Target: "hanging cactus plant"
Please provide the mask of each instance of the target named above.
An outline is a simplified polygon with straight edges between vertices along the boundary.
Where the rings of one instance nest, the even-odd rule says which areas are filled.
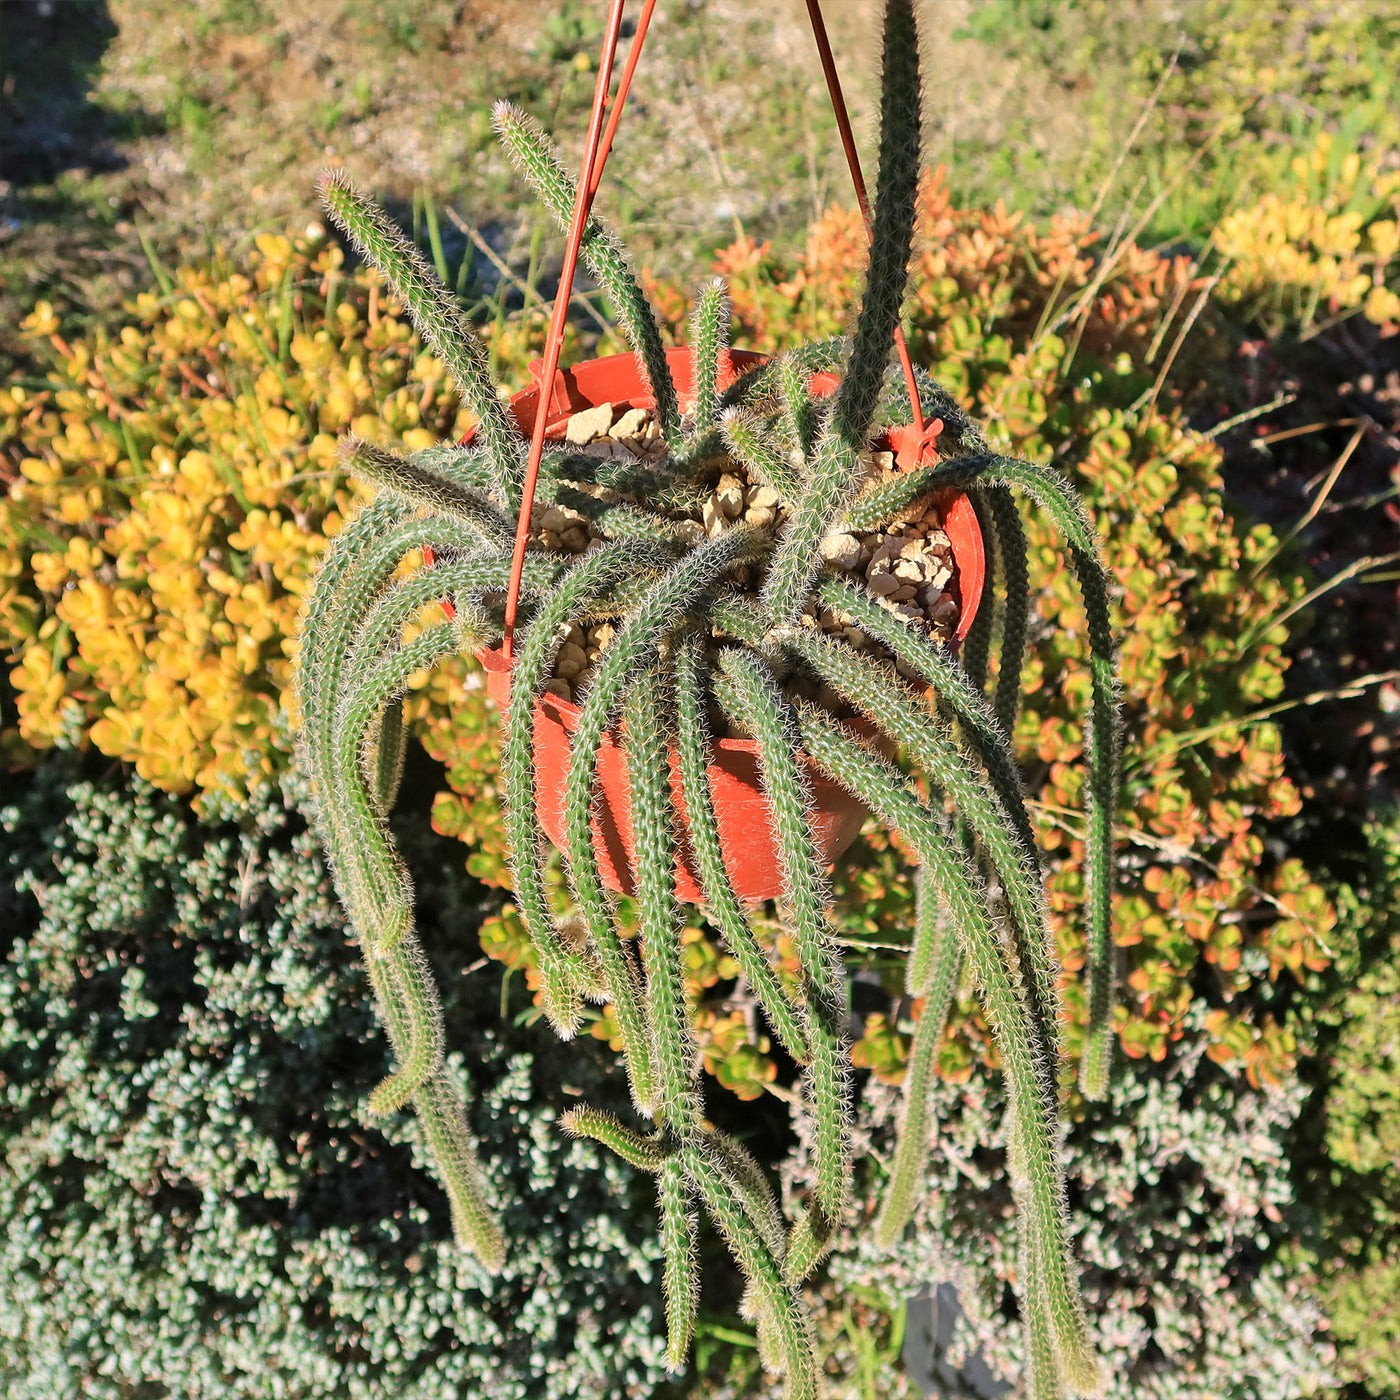
[[[992,453],[950,396],[922,377],[921,401],[944,421],[938,459],[872,478],[871,448],[912,416],[908,393],[889,371],[912,243],[920,126],[918,46],[910,0],[889,0],[885,18],[879,175],[866,291],[850,338],[800,349],[726,383],[727,301],[721,283],[702,289],[693,318],[694,402],[681,403],[655,319],[620,249],[595,221],[586,227],[582,255],[613,306],[651,392],[654,451],[635,457],[548,444],[536,499],[581,528],[532,535],[525,562],[502,761],[516,898],[539,961],[545,1013],[562,1038],[579,1031],[585,1001],[610,1002],[622,1041],[633,1105],[644,1130],[584,1106],[563,1122],[657,1176],[671,1363],[685,1364],[697,1309],[694,1202],[702,1203],[744,1274],[763,1359],[795,1399],[817,1395],[817,1362],[799,1287],[824,1255],[849,1203],[851,1094],[846,977],[828,916],[826,867],[813,833],[813,764],[899,832],[920,863],[906,991],[926,1002],[909,1058],[901,1133],[877,1233],[897,1240],[919,1194],[933,1060],[964,959],[980,993],[1006,1076],[1012,1113],[1010,1167],[1021,1216],[1020,1301],[1030,1327],[1034,1395],[1094,1394],[1101,1385],[1069,1249],[1058,1143],[1059,977],[1033,841],[1011,746],[1028,612],[1025,549],[1013,488],[1044,508],[1063,536],[1083,591],[1093,652],[1089,755],[1089,1032],[1080,1083],[1090,1096],[1105,1091],[1111,1047],[1110,824],[1116,789],[1117,728],[1106,588],[1093,526],[1059,473]],[[329,550],[305,612],[299,663],[304,762],[313,780],[321,829],[398,1063],[370,1100],[373,1113],[415,1109],[463,1246],[494,1270],[506,1251],[444,1062],[438,1001],[413,931],[412,892],[386,825],[404,758],[399,703],[410,676],[459,651],[500,645],[515,518],[521,507],[527,444],[486,375],[486,356],[450,293],[379,209],[334,171],[321,184],[328,213],[392,286],[478,418],[474,440],[401,457],[354,438],[343,444],[344,465],[380,489]],[[677,860],[697,870],[705,910],[753,988],[774,1034],[804,1071],[802,1091],[815,1120],[815,1187],[806,1214],[789,1228],[756,1161],[706,1121],[683,976]],[[983,605],[955,659],[947,631],[838,566],[851,538],[924,520],[926,505],[952,489],[970,494],[1005,588],[1002,606]],[[777,977],[730,879],[710,778],[716,724],[755,742],[780,868],[780,914],[801,962],[796,986]],[[541,699],[561,692],[560,651],[605,626],[582,683],[562,812],[574,916],[557,918],[547,898],[534,738]],[[639,936],[622,937],[592,839],[598,753],[610,733],[623,747],[629,781]],[[495,124],[512,157],[560,224],[567,224],[576,189],[547,140],[529,119],[502,103]],[[733,522],[713,508],[724,479],[762,503]],[[834,394],[812,392],[816,371],[840,377]],[[996,685],[985,694],[992,642],[1000,642]],[[426,608],[447,599],[449,620],[424,622]],[[426,548],[433,564],[405,572],[403,562]]]

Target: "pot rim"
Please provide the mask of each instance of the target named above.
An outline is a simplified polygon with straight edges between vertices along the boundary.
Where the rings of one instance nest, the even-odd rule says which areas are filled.
[[[985,543],[966,491],[950,488],[934,496],[940,507],[965,516],[957,525],[969,548],[954,552],[961,614],[951,642],[954,649],[964,639],[983,601],[985,585]],[[587,360],[556,370],[550,401],[546,440],[560,436],[559,430],[573,413],[602,401],[585,402],[576,378],[581,371],[587,380],[611,378],[614,371],[624,370],[629,376],[640,378],[636,354],[629,351]],[[535,382],[510,397],[510,405],[520,432],[527,433],[533,426],[542,387],[538,380],[544,362],[538,358],[528,365]],[[776,358],[764,352],[730,348],[718,382],[722,390],[749,371]],[[676,375],[678,394],[683,398],[693,382],[693,351],[688,345],[667,348],[667,364]],[[550,710],[568,733],[575,732],[582,707],[547,691],[537,697],[536,706]],[[479,649],[475,654],[487,672],[510,680],[513,666],[497,647]],[[715,749],[756,756],[757,741],[715,736],[710,738]],[[642,383],[638,391],[607,400],[615,406],[655,408],[655,399]],[[812,374],[811,386],[824,395],[835,391],[840,382],[839,376],[825,371]],[[858,716],[844,722],[863,737],[876,737],[876,726]],[[976,585],[972,608],[966,606],[963,580]],[[475,435],[474,427],[460,441],[466,445]]]

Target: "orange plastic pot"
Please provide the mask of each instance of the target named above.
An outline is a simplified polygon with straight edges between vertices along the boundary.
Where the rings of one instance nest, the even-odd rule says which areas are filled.
[[[724,859],[735,893],[748,904],[779,896],[782,883],[769,806],[762,785],[755,742],[721,737],[715,741],[708,772]],[[601,799],[594,803],[593,840],[603,882],[616,892],[631,893],[635,887],[629,781],[620,737],[614,730],[603,737],[595,775]],[[624,354],[585,362],[557,373],[547,408],[547,435],[558,438],[571,414],[607,402],[620,409],[655,406],[632,355]],[[565,852],[563,801],[573,733],[581,713],[577,705],[546,693],[537,703],[533,720],[537,810],[548,839]],[[966,494],[950,492],[940,503],[956,566],[953,588],[961,608],[956,640],[964,638],[980,603],[985,573],[984,541]],[[865,807],[803,758],[815,803],[813,827],[820,854],[829,867],[854,841],[866,814]],[[511,665],[496,648],[480,652],[489,694],[505,715],[510,698]],[[677,897],[684,902],[701,901],[701,887],[682,829],[675,879]],[[668,350],[668,363],[682,402],[693,393],[693,360],[688,348]],[[531,433],[540,404],[538,384],[511,398],[516,419],[523,434]],[[729,352],[728,373],[721,376],[721,386],[769,357],[737,350]],[[670,781],[676,808],[684,822],[678,755],[671,750]],[[831,392],[839,382],[834,375],[818,375],[812,382],[817,393]],[[873,729],[860,720],[850,725],[856,733],[872,738]]]

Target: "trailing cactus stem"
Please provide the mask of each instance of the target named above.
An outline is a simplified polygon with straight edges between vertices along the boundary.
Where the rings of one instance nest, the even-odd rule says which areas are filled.
[[[540,960],[547,1013],[557,1032],[567,1040],[577,1029],[582,1017],[582,994],[590,981],[576,953],[559,938],[546,898],[541,854],[542,832],[535,803],[534,772],[534,713],[569,618],[626,577],[656,569],[666,557],[655,544],[631,540],[613,544],[586,557],[574,567],[539,611],[520,640],[512,676],[511,698],[502,763],[507,798],[506,825],[512,852],[516,903]]]
[[[690,1207],[691,1189],[681,1159],[673,1156],[660,1166],[657,1182],[658,1208],[664,1265],[663,1280],[667,1322],[667,1363],[672,1372],[685,1369],[698,1311],[700,1290],[696,1216]]]
[[[907,267],[912,245],[915,196],[919,177],[921,105],[918,42],[912,0],[889,0],[885,8],[879,164],[867,282],[833,416],[834,433],[850,447],[865,446],[892,350],[907,278]]]
[[[674,387],[656,319],[618,243],[593,217],[585,227],[580,253],[589,270],[602,287],[637,357],[638,365],[653,393],[656,417],[667,442],[679,441],[680,416]],[[493,123],[514,163],[562,228],[569,229],[576,196],[576,183],[560,160],[552,143],[537,122],[504,100],[493,107]]]
[[[1029,1355],[1030,1400],[1063,1400],[1065,1390],[1055,1349],[1052,1324],[1044,1297],[1023,1288],[1021,1295],[1024,1301],[1024,1327]],[[1019,1276],[1023,1279],[1034,1277],[1038,1266],[1031,1256],[1031,1241],[1022,1239],[1019,1249]]]
[[[1048,912],[1038,870],[1016,841],[1014,821],[993,790],[926,707],[914,697],[892,668],[862,660],[851,649],[800,627],[790,632],[788,644],[808,661],[817,673],[858,707],[894,741],[905,746],[921,770],[952,803],[975,836],[979,850],[1003,888],[1012,917],[1011,931],[1016,960],[1025,976],[1038,1062],[1048,1104],[1056,1102],[1054,1053],[1058,1047],[1058,997],[1054,977]]]
[[[934,689],[941,705],[946,706],[974,749],[1003,808],[1011,816],[1024,859],[1034,866],[1038,859],[1011,740],[980,691],[943,646],[925,632],[879,606],[868,594],[838,579],[828,579],[819,586],[818,598],[826,607],[851,613],[854,625],[889,648],[897,659]]]
[[[674,895],[675,840],[671,822],[667,732],[662,720],[662,698],[657,667],[645,670],[629,691],[624,708],[624,729],[635,842],[635,857],[647,1018],[659,1092],[659,1118],[679,1137],[694,1132],[700,1106],[695,1077],[696,1053],[681,971],[680,910]]]
[[[513,535],[513,527],[497,506],[474,490],[425,469],[411,458],[403,457],[353,435],[341,440],[338,450],[341,464],[347,471],[376,486],[395,493],[412,505],[424,507],[446,518],[458,521],[479,537],[483,545],[500,549],[509,548]]]
[[[323,172],[317,184],[327,211],[362,256],[383,275],[395,293],[402,298],[414,324],[443,363],[477,420],[477,434],[492,463],[497,499],[510,509],[516,505],[524,473],[525,450],[508,409],[501,403],[490,380],[488,357],[454,298],[419,251],[409,242],[383,211],[358,190],[341,169],[332,168]]]
[[[994,709],[1002,728],[1008,735],[1014,733],[1021,699],[1021,682],[1029,612],[1029,573],[1024,529],[1011,492],[1004,485],[988,488],[989,512],[995,523],[997,549],[1005,592],[1002,620],[1002,641],[999,657]]]
[[[574,733],[564,796],[564,823],[570,882],[604,972],[626,1048],[626,1058],[637,1108],[651,1116],[657,1111],[659,1094],[637,973],[613,925],[593,847],[591,824],[594,773],[599,745],[626,687],[641,666],[652,664],[660,642],[733,570],[760,554],[768,536],[747,527],[738,527],[696,548],[642,595],[621,632],[604,652],[594,672]]]
[[[500,1226],[486,1199],[479,1162],[465,1123],[463,1105],[454,1084],[444,1071],[429,1078],[414,1100],[426,1147],[448,1196],[455,1236],[460,1245],[476,1256],[489,1273],[498,1274],[505,1263],[506,1245]]]
[[[961,968],[961,949],[953,919],[944,916],[930,866],[920,865],[915,878],[916,896],[915,944],[908,967],[907,988],[910,995],[924,998],[924,1007],[916,1027],[903,1085],[903,1100],[895,1155],[874,1233],[878,1248],[891,1250],[908,1223],[922,1189],[927,1158],[930,1096],[935,1058],[943,1036]]]
[[[1053,1324],[1056,1350],[1066,1382],[1075,1387],[1098,1373],[1068,1249],[1067,1210],[1057,1122],[1045,1099],[1033,1023],[1019,969],[990,925],[984,902],[964,852],[947,842],[937,821],[911,791],[900,771],[858,742],[815,706],[802,701],[798,706],[803,742],[815,761],[902,835],[931,869],[972,967],[1004,1066],[1011,1103],[1009,1166],[1035,1270],[1023,1283],[1027,1297],[1043,1296]]]
[[[708,1141],[714,1160],[729,1181],[736,1197],[778,1264],[784,1264],[787,1248],[786,1231],[781,1211],[761,1168],[751,1154],[732,1138],[717,1130],[708,1133]]]
[[[384,821],[364,781],[359,754],[366,733],[378,720],[384,706],[403,689],[411,672],[434,663],[460,646],[460,632],[448,623],[424,633],[397,653],[381,661],[344,699],[333,717],[335,744],[323,781],[319,802],[338,890],[366,951],[387,953],[410,932],[413,890]]]
[[[720,431],[725,442],[735,457],[743,464],[751,479],[774,488],[786,499],[793,499],[801,489],[801,471],[795,467],[767,439],[762,423],[752,411],[745,408],[730,408],[725,411],[720,420]]]
[[[812,1201],[806,1213],[795,1224],[790,1234],[787,1252],[783,1267],[784,1280],[792,1289],[800,1286],[827,1255],[835,1241],[836,1229],[825,1215],[818,1202]]]
[[[776,363],[777,378],[782,405],[783,426],[792,448],[799,452],[804,460],[809,456],[815,441],[816,415],[808,387],[809,376],[799,358],[790,353],[779,357]]]
[[[752,1288],[754,1303],[772,1330],[775,1366],[785,1378],[784,1400],[818,1400],[817,1366],[810,1324],[796,1291],[785,1284],[780,1267],[734,1198],[726,1175],[702,1140],[683,1149],[682,1158],[687,1174]]]
[[[910,0],[890,0],[885,12],[880,157],[873,235],[866,286],[845,370],[829,422],[815,448],[802,491],[796,498],[764,588],[764,602],[775,625],[795,623],[821,565],[817,546],[858,488],[864,471],[862,460],[892,347],[907,279],[919,165],[920,96],[917,34]]]
[[[860,448],[834,435],[830,422],[818,441],[801,490],[796,497],[765,583],[762,599],[775,625],[794,624],[804,605],[820,567],[819,545],[833,520],[860,483],[864,470]]]
[[[849,1058],[845,1040],[846,1005],[845,972],[827,921],[828,890],[810,826],[811,791],[796,758],[801,745],[788,706],[763,664],[747,652],[730,651],[723,653],[724,682],[717,687],[719,701],[734,721],[750,729],[757,739],[762,777],[771,812],[793,935],[808,991],[810,1064],[805,1075],[816,1121],[816,1196],[828,1218],[840,1221],[850,1192],[850,1105]]]
[[[402,777],[406,756],[407,734],[403,721],[403,703],[401,697],[386,706],[376,732],[368,733],[362,749],[362,776],[375,809],[381,815],[387,814],[393,807]]]
[[[1113,639],[1109,616],[1108,579],[1092,521],[1065,476],[1053,469],[997,455],[979,454],[909,473],[881,497],[880,509],[887,509],[898,496],[909,502],[949,487],[1004,486],[1022,490],[1040,506],[1066,541],[1086,608],[1090,649],[1091,704],[1084,732],[1089,781],[1085,782],[1088,825],[1085,843],[1089,1020],[1081,1069],[1081,1088],[1091,1099],[1106,1094],[1111,1063],[1114,962],[1111,916],[1114,869],[1112,826],[1117,807],[1121,740]],[[859,527],[858,511],[847,514],[847,528]]]
[[[671,1135],[660,1133],[645,1137],[621,1124],[614,1115],[591,1107],[583,1106],[566,1112],[560,1119],[560,1127],[571,1136],[590,1138],[606,1146],[636,1168],[656,1172],[673,1159],[680,1143]]]
[[[722,360],[727,360],[730,313],[728,293],[723,279],[715,278],[705,284],[697,297],[691,324],[691,343],[695,369],[695,396],[693,437],[698,438],[709,433],[716,423],[718,384]]]
[[[683,795],[691,844],[709,912],[757,998],[766,1019],[790,1055],[802,1065],[810,1061],[810,1052],[805,1008],[794,1003],[774,973],[733,890],[724,862],[708,776],[708,728],[702,683],[703,643],[694,633],[683,639],[675,651],[674,676],[678,715],[678,747]]]
[[[397,1111],[419,1094],[428,1077],[436,1072],[441,1062],[444,1040],[440,1007],[423,954],[414,940],[406,939],[388,953],[367,952],[366,961],[371,980],[389,1028],[398,1063],[396,1071],[385,1078],[370,1095],[368,1106],[371,1115],[383,1116]]]

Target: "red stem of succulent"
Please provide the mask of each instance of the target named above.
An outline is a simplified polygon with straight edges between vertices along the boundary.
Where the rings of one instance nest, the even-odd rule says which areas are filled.
[[[838,128],[868,238],[873,236],[872,216],[852,129],[829,39],[821,13],[819,0],[805,0]],[[924,430],[922,410],[911,359],[901,327],[896,324],[895,343],[910,400],[915,438],[922,437]]]

